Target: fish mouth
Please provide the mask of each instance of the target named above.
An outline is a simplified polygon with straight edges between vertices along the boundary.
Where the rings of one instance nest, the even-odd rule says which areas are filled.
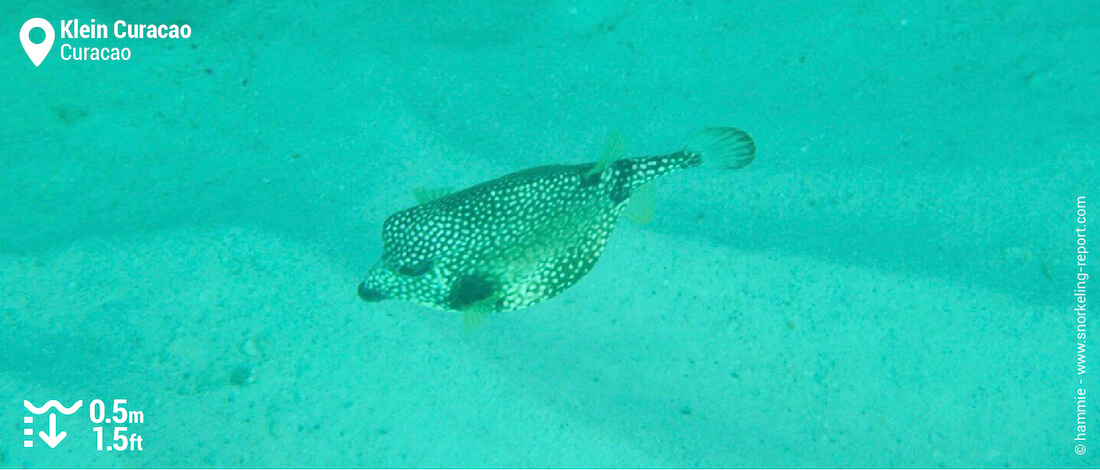
[[[376,302],[388,299],[389,297],[384,292],[368,287],[364,281],[357,287],[358,296],[363,300],[367,302]]]

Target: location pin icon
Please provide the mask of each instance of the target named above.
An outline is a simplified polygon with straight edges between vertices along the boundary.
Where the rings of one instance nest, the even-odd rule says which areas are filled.
[[[23,25],[20,31],[20,39],[25,52],[37,68],[51,50],[55,36],[55,32],[51,25],[47,20],[40,18],[33,18],[26,21]],[[45,33],[45,38],[43,42],[36,44],[30,40],[29,33],[35,28],[41,28]]]

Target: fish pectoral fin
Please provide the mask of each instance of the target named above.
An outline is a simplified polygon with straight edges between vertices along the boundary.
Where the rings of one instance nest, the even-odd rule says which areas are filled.
[[[419,204],[427,203],[439,199],[455,192],[456,190],[450,187],[432,188],[418,187],[413,190],[413,194]]]
[[[479,301],[464,308],[461,312],[464,328],[467,333],[476,333],[483,325],[486,318],[496,310],[496,303],[499,297],[497,294],[486,299]]]
[[[656,199],[655,182],[649,182],[636,189],[628,201],[626,206],[623,211],[623,215],[631,221],[640,225],[648,223],[652,219],[655,212]]]
[[[487,315],[498,310],[498,302],[502,295],[496,282],[489,276],[477,273],[472,273],[461,276],[452,284],[449,302],[452,309],[459,311],[462,315],[465,328],[468,333],[474,333],[479,327]]]
[[[590,177],[600,173],[613,162],[626,157],[627,145],[624,137],[618,131],[614,131],[609,134],[606,148],[602,156],[592,169],[585,173],[584,177]]]

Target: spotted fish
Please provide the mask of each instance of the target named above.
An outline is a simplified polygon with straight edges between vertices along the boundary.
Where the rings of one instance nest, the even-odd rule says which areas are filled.
[[[382,228],[383,255],[358,287],[358,296],[367,301],[399,299],[439,309],[475,315],[520,309],[559,295],[592,269],[628,202],[647,193],[654,179],[676,171],[702,166],[736,169],[749,164],[755,156],[755,145],[750,135],[736,128],[710,128],[696,134],[683,150],[666,155],[624,158],[625,145],[613,137],[603,158],[598,163],[544,166],[520,171],[455,192],[422,196],[431,200],[387,217]]]

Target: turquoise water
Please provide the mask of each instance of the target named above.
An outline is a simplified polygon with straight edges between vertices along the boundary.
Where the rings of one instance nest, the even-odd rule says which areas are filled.
[[[0,396],[0,467],[435,467],[590,466],[691,467],[1099,467],[1097,386],[1089,373],[1078,375],[1075,299],[1078,197],[1096,198],[1100,91],[1100,11],[1093,2],[715,2],[635,2],[3,2],[0,31]],[[648,225],[620,224],[595,270],[562,295],[523,311],[492,316],[475,332],[466,331],[459,316],[399,302],[363,303],[354,289],[381,252],[380,227],[385,216],[413,205],[412,188],[470,185],[535,165],[594,162],[612,131],[626,136],[632,156],[676,152],[696,130],[717,125],[747,129],[760,147],[755,162],[738,172],[691,170],[661,181],[655,218]],[[62,20],[188,25],[188,39],[60,38]],[[42,16],[58,31],[50,54],[35,68],[17,39],[24,20]],[[127,450],[97,450],[97,425],[109,447],[119,423],[92,423],[94,412],[111,415],[117,398],[142,415],[119,432]],[[31,415],[22,400],[40,406],[52,399],[82,408],[55,421],[66,437],[52,449],[36,433],[49,431],[47,414]],[[130,49],[127,61],[62,61],[61,45]],[[1086,388],[1086,440],[1077,442],[1077,388]]]

